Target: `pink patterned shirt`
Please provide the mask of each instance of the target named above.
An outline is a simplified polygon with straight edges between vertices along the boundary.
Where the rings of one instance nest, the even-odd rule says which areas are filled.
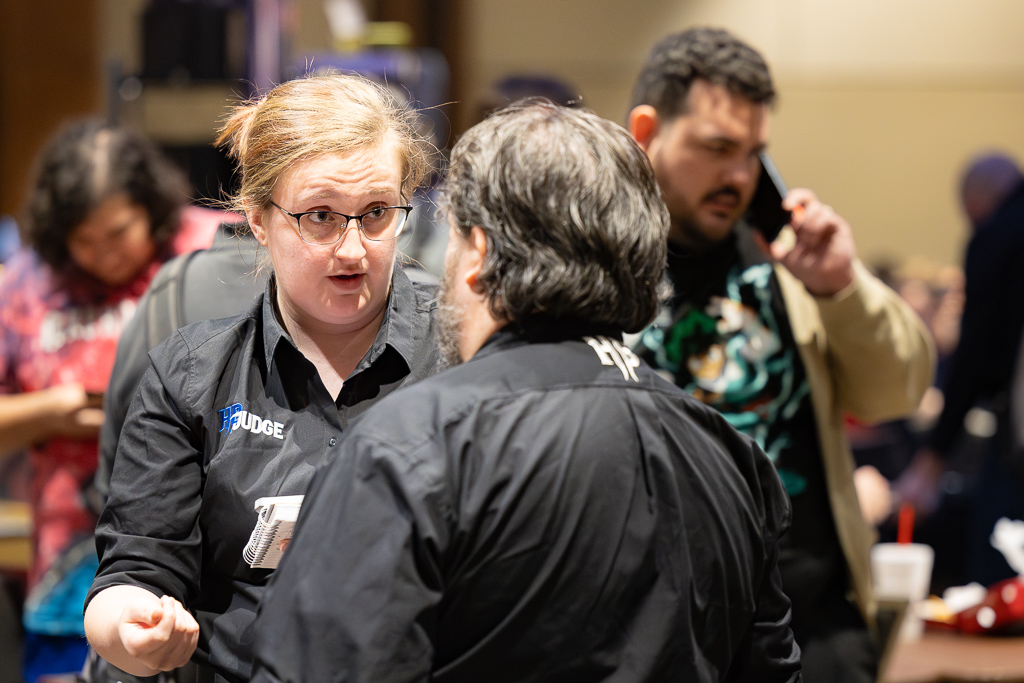
[[[112,289],[98,286],[95,282],[74,281],[61,278],[30,249],[23,249],[9,259],[0,276],[0,394],[31,393],[66,383],[79,383],[91,392],[104,393],[108,385],[120,333],[137,308],[137,303],[162,262],[155,260],[132,283]],[[93,534],[96,519],[81,493],[92,480],[97,466],[97,439],[54,438],[31,449],[32,478],[30,500],[33,509],[35,552],[29,576],[30,591],[65,550]],[[164,258],[209,246],[224,213],[191,206],[182,213],[182,226]]]

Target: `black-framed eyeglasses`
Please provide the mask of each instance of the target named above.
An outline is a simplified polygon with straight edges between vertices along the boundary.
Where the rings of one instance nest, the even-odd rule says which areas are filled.
[[[300,238],[306,243],[318,245],[329,245],[340,241],[351,220],[355,220],[360,233],[366,239],[372,241],[387,241],[397,238],[403,230],[413,206],[393,206],[377,207],[361,215],[352,216],[332,211],[319,210],[297,213],[287,211],[271,200],[271,204],[285,214],[295,219]]]

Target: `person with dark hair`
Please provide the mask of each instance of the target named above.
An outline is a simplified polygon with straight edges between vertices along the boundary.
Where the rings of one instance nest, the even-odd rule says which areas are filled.
[[[101,403],[108,382],[118,339],[148,283],[163,261],[181,252],[209,245],[223,213],[186,205],[188,190],[183,176],[152,144],[133,132],[97,121],[84,121],[64,129],[42,152],[24,223],[23,248],[6,262],[0,287],[0,453],[7,454],[31,447],[31,502],[34,515],[34,551],[24,615],[26,634],[24,671],[28,682],[45,673],[79,671],[86,654],[81,607],[96,563],[92,534],[96,519],[81,495],[97,468],[97,434],[103,419]]]
[[[247,682],[253,658],[253,620],[274,566],[262,566],[246,549],[260,518],[254,506],[263,497],[302,496],[317,466],[336,457],[352,423],[378,400],[440,369],[433,320],[436,285],[412,281],[399,264],[397,243],[411,208],[407,202],[427,174],[433,150],[419,130],[416,113],[385,88],[359,76],[334,74],[291,79],[233,109],[219,136],[240,164],[240,186],[235,200],[271,270],[264,291],[238,316],[186,325],[149,353],[148,366],[125,417],[110,477],[108,501],[95,531],[100,563],[86,603],[86,634],[98,655],[134,676],[148,676],[194,663],[201,681]]]
[[[973,231],[977,231],[1024,181],[1024,175],[1015,159],[1002,152],[987,152],[978,155],[969,162],[962,174],[960,184],[960,203]]]
[[[37,183],[29,201],[29,219],[25,232],[25,242],[33,247],[42,260],[57,271],[75,267],[107,283],[121,284],[132,279],[141,259],[128,258],[116,249],[109,248],[114,242],[90,242],[82,231],[72,231],[72,227],[81,225],[98,206],[107,200],[111,206],[131,205],[134,218],[142,209],[148,221],[147,240],[139,240],[141,251],[151,249],[166,258],[173,238],[197,239],[180,235],[180,213],[190,193],[184,175],[148,141],[126,129],[117,129],[99,121],[88,121],[69,128],[49,146],[41,164]],[[209,245],[208,234],[197,240],[203,246]],[[126,238],[136,234],[128,229]],[[129,239],[125,245],[137,244]]]
[[[669,36],[654,46],[638,78],[628,119],[629,131],[649,156],[671,216],[667,273],[675,291],[654,325],[641,335],[634,348],[688,392],[721,413],[734,426],[757,441],[773,461],[793,503],[793,527],[782,540],[779,564],[784,588],[793,602],[793,631],[802,651],[804,678],[808,683],[875,680],[880,646],[871,630],[876,612],[868,557],[875,530],[863,519],[858,497],[869,498],[868,486],[887,486],[881,477],[856,479],[843,425],[844,413],[869,423],[911,414],[930,384],[935,361],[931,339],[922,322],[905,303],[860,263],[848,221],[806,189],[792,189],[780,204],[793,216],[779,238],[771,241],[743,220],[757,187],[775,90],[767,64],[754,49],[722,29],[694,28]]]
[[[660,118],[669,121],[689,110],[692,105],[689,98],[691,88],[700,82],[720,87],[752,104],[771,106],[775,101],[776,93],[768,67],[759,53],[724,30],[711,28],[696,28],[667,36],[652,49],[635,83],[632,96],[632,108],[643,105],[653,106]]]
[[[989,585],[1016,575],[1016,571],[989,541],[999,518],[1024,519],[1024,393],[1024,357],[1021,353],[1024,329],[1024,181],[1016,161],[1002,154],[989,154],[973,159],[961,179],[961,205],[973,231],[964,258],[964,299],[959,341],[948,361],[942,385],[943,407],[926,441],[896,481],[895,489],[902,499],[913,503],[924,516],[933,513],[941,502],[943,476],[966,438],[965,419],[974,407],[994,415],[994,432],[986,444],[967,499],[963,580]]]
[[[371,408],[310,486],[293,540],[258,614],[254,681],[540,682],[799,681],[799,653],[788,626],[789,604],[781,589],[776,563],[777,542],[788,521],[788,502],[766,454],[717,415],[662,379],[621,343],[622,331],[642,328],[657,311],[669,219],[648,162],[623,129],[586,111],[526,101],[506,108],[468,131],[453,151],[446,197],[451,228],[441,297],[443,352],[455,366]]]

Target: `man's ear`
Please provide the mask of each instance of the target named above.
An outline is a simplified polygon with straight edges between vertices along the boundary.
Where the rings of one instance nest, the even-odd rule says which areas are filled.
[[[646,152],[659,131],[659,120],[657,112],[653,106],[644,104],[637,106],[630,112],[628,122],[630,134],[641,148]]]
[[[480,226],[473,226],[467,240],[465,268],[463,272],[467,284],[473,292],[479,294],[484,290],[478,280],[478,276],[482,270],[488,251],[486,235]]]
[[[247,204],[246,203],[245,212],[247,222],[253,234],[259,243],[265,247],[267,246],[266,231],[263,226],[262,223],[266,213]]]

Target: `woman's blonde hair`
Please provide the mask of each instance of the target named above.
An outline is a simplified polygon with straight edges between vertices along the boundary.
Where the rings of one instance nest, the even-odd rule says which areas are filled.
[[[229,200],[231,208],[243,212],[247,209],[263,210],[269,206],[275,184],[284,171],[297,161],[327,154],[343,154],[391,140],[399,153],[402,166],[402,193],[406,199],[422,184],[430,168],[433,148],[419,131],[416,113],[403,104],[386,88],[357,75],[330,74],[304,77],[282,83],[263,95],[235,108],[229,115],[218,136],[217,145],[227,144],[230,155],[237,161],[241,180],[237,194]]]

